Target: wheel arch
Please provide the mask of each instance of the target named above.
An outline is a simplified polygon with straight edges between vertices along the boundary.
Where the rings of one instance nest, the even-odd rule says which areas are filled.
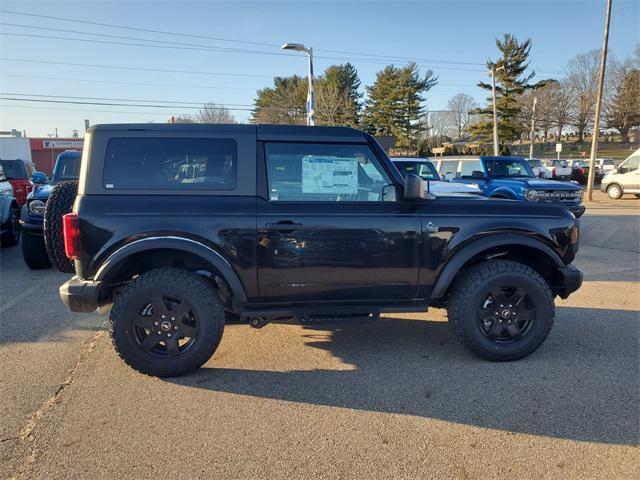
[[[179,237],[148,237],[131,242],[113,252],[102,264],[96,273],[94,280],[108,284],[128,279],[129,273],[141,273],[152,269],[172,266],[185,268],[195,271],[202,270],[222,279],[226,284],[235,301],[246,302],[247,298],[241,280],[231,265],[220,253],[204,244],[191,239]]]
[[[480,261],[495,258],[509,258],[525,264],[537,271],[548,281],[552,280],[555,268],[565,266],[561,258],[553,249],[539,240],[528,237],[513,235],[498,235],[472,241],[452,256],[438,276],[430,297],[431,301],[443,299],[460,274]]]

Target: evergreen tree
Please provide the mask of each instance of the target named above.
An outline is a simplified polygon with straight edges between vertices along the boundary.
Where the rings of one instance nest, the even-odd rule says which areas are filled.
[[[416,64],[411,63],[404,67],[387,66],[377,74],[375,83],[367,88],[368,97],[365,106],[362,123],[365,129],[369,132],[376,135],[392,135],[396,137],[396,146],[400,148],[410,148],[416,146],[419,130],[419,120],[424,113],[423,94],[437,84],[437,78],[430,69],[425,74],[424,78],[421,78]]]
[[[488,69],[496,68],[496,101],[499,137],[503,140],[513,140],[518,138],[523,131],[522,126],[518,120],[520,109],[517,98],[527,90],[541,87],[545,83],[529,84],[536,72],[526,73],[529,66],[528,60],[532,41],[529,39],[521,43],[512,34],[504,34],[503,39],[496,39],[496,45],[501,54],[501,58],[495,61],[488,60],[487,65]],[[493,130],[492,97],[488,96],[488,107],[474,111],[484,118],[469,129],[471,133],[487,139],[492,138]],[[491,83],[480,81],[477,86],[490,92],[492,88]]]
[[[316,101],[315,110],[315,120],[317,125],[354,126],[358,124],[362,96],[359,90],[361,83],[356,70],[350,63],[340,65],[333,65],[327,68],[323,75],[314,78],[314,85]],[[274,86],[258,90],[252,120],[256,123],[289,124],[304,124],[306,120],[306,102],[308,90],[308,78],[294,75],[290,77],[275,77]]]
[[[295,75],[290,77],[274,77],[274,86],[258,90],[252,117],[253,123],[284,124],[305,124],[306,120],[305,108],[308,88],[308,84],[306,78]]]

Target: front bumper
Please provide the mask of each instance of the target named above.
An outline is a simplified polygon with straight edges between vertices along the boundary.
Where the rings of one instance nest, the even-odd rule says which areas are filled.
[[[92,312],[96,310],[99,305],[98,301],[101,287],[101,282],[96,282],[89,280],[82,280],[75,276],[72,279],[60,286],[59,291],[60,297],[64,304],[73,312]]]
[[[574,205],[570,206],[565,207],[573,213],[576,218],[580,218],[584,213],[586,209],[587,208],[583,205]]]
[[[583,272],[573,265],[557,268],[558,276],[558,280],[557,291],[561,298],[565,299],[572,293],[579,289],[583,281]]]

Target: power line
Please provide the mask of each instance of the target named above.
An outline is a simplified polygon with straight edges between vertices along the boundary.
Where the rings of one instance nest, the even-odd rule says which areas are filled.
[[[0,10],[1,13],[48,19],[59,20],[70,22],[136,31],[148,33],[153,33],[211,40],[271,47],[281,47],[278,44],[263,42],[241,40],[192,34],[134,27],[98,22],[47,15],[35,14],[5,10]],[[449,64],[483,66],[484,63],[455,61],[438,59],[420,58],[410,58],[395,56],[339,50],[323,49],[316,49],[317,52],[322,52],[372,57],[380,59],[394,59],[401,62],[425,62]],[[150,41],[155,41],[165,43],[172,43],[158,40],[152,40],[133,38],[137,40]],[[84,34],[117,37],[112,35],[88,33]],[[62,29],[44,28],[49,30],[66,31]],[[75,31],[67,31],[73,33],[83,33]]]
[[[190,102],[167,100],[153,100],[139,99],[117,98],[96,97],[82,96],[55,95],[47,94],[32,94],[18,93],[0,92],[0,95],[6,95],[22,97],[31,97],[54,98],[79,99],[86,100],[100,100],[113,101],[136,102],[158,103],[165,102],[178,105],[197,105],[202,106],[208,102]],[[232,106],[249,107],[253,105],[245,104],[227,104],[226,105]]]
[[[11,77],[35,79],[50,80],[58,80],[66,82],[95,83],[140,86],[151,86],[164,87],[187,88],[208,89],[241,90],[256,90],[260,87],[235,87],[211,85],[176,84],[155,83],[141,82],[131,82],[89,79],[82,79],[70,77],[41,76],[35,75],[26,75],[6,73],[1,73],[0,77]]]
[[[174,70],[168,69],[150,68],[108,65],[67,62],[61,62],[42,60],[12,58],[0,57],[0,61],[9,61],[26,63],[47,64],[61,65],[79,67],[100,68],[122,70],[130,70],[150,72],[173,73],[206,75],[221,76],[242,77],[253,78],[264,78],[273,79],[275,76],[252,74],[228,73],[204,71]]]

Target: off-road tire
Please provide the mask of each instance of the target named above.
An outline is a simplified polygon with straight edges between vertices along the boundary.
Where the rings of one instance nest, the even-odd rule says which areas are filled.
[[[5,226],[6,230],[0,237],[0,246],[5,247],[14,246],[18,244],[20,240],[21,232],[20,226],[18,221],[19,215],[17,209],[11,209],[7,222]]]
[[[615,184],[610,184],[607,188],[607,193],[609,197],[610,198],[615,200],[620,199],[623,195],[623,190],[621,186],[617,184],[613,183]]]
[[[22,254],[24,260],[29,269],[35,270],[40,269],[46,269],[51,267],[51,262],[46,251],[43,237],[40,235],[33,235],[23,232],[21,244]]]
[[[74,180],[57,183],[53,188],[47,201],[45,206],[44,223],[44,239],[46,251],[53,265],[59,270],[66,273],[75,273],[74,262],[67,258],[65,253],[63,233],[62,217],[66,214],[71,212],[77,194],[78,182]]]
[[[174,268],[164,268],[150,271],[141,275],[129,283],[116,298],[110,314],[111,339],[116,351],[126,364],[138,371],[151,376],[166,377],[182,375],[201,367],[215,352],[221,340],[224,331],[225,315],[224,307],[212,283],[205,278],[187,270]],[[143,350],[135,335],[134,318],[139,312],[139,307],[149,299],[163,295],[175,297],[190,303],[199,326],[197,337],[188,349],[171,357],[162,357]]]
[[[554,297],[546,281],[533,269],[523,264],[508,260],[491,260],[477,264],[466,272],[453,286],[448,302],[448,317],[449,323],[458,340],[479,357],[493,361],[510,361],[520,359],[532,353],[544,342],[552,327],[555,314]],[[527,332],[513,343],[496,343],[483,334],[478,317],[478,308],[491,285],[505,285],[524,288],[535,307],[535,315]]]

